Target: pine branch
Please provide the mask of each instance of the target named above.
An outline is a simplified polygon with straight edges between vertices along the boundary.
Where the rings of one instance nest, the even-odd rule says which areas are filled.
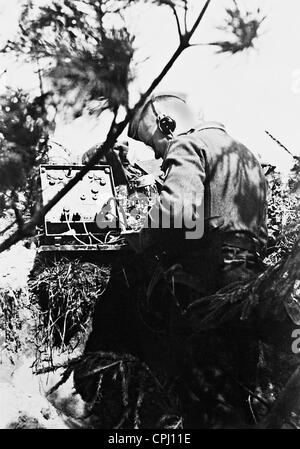
[[[296,412],[300,406],[300,397],[299,393],[300,389],[300,367],[298,367],[290,378],[273,407],[270,413],[266,417],[260,428],[267,429],[281,429],[285,421],[289,419],[292,412]]]
[[[63,189],[56,194],[46,205],[36,212],[32,219],[27,222],[0,245],[0,253],[8,249],[13,245],[25,237],[34,235],[36,226],[41,224],[46,214],[82,179],[105,154],[113,147],[117,140],[131,120],[138,109],[143,105],[146,100],[152,93],[172,67],[183,51],[190,46],[190,40],[198,27],[207,10],[211,0],[207,0],[204,6],[194,24],[191,30],[183,35],[179,45],[170,59],[160,73],[154,80],[145,93],[141,95],[140,99],[133,108],[129,110],[124,120],[120,123],[116,123],[114,118],[104,143],[91,158],[87,164],[82,168],[80,172],[65,185]]]

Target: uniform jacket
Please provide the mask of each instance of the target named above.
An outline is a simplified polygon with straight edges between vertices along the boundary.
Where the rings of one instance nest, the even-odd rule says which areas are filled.
[[[165,176],[164,182],[158,202],[152,207],[149,216],[149,221],[140,234],[140,246],[144,250],[169,239],[168,245],[181,245],[185,239],[183,233],[179,231],[174,234],[172,229],[162,229],[161,223],[157,223],[158,212],[171,216],[171,220],[182,214],[185,224],[195,219],[195,214],[202,214],[202,218],[206,224],[203,239],[212,228],[216,228],[223,234],[235,232],[253,236],[263,248],[267,241],[267,228],[266,224],[267,206],[266,195],[267,191],[266,180],[259,162],[250,150],[246,146],[235,140],[227,133],[223,125],[218,123],[210,122],[177,137],[170,141],[162,166]],[[192,199],[190,206],[183,205],[183,197]],[[196,241],[190,240],[190,246],[195,247]],[[175,235],[184,240],[173,240]],[[173,205],[170,212],[169,204]]]

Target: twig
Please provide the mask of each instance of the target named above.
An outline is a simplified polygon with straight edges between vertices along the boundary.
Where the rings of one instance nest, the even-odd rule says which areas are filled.
[[[46,396],[49,396],[54,392],[62,385],[67,382],[67,381],[71,375],[73,371],[73,367],[70,367],[62,374],[61,379],[61,380],[54,385],[47,393]]]
[[[185,34],[187,31],[187,20],[188,8],[188,4],[187,0],[184,0],[184,20]]]
[[[118,360],[118,361],[113,362],[107,365],[96,368],[95,369],[88,372],[82,376],[80,377],[83,378],[89,377],[93,376],[98,373],[108,369],[121,363],[122,363],[122,360]]]
[[[36,58],[37,70],[37,72],[39,80],[39,83],[40,93],[42,97],[44,94],[43,81],[42,76],[42,72],[40,67],[38,55]]]
[[[264,399],[260,396],[255,393],[251,390],[245,385],[240,382],[236,379],[229,375],[229,373],[225,373],[229,376],[230,376],[233,381],[238,385],[253,398],[255,399],[263,405],[269,410],[270,410],[270,404]]]
[[[183,36],[183,34],[181,28],[179,17],[175,6],[174,5],[170,5],[172,10],[175,17],[177,28],[178,33],[180,41],[180,43]]]
[[[192,36],[198,27],[203,18],[203,17],[205,14],[211,1],[212,0],[207,0],[201,12],[195,22],[190,32],[187,33],[188,38],[188,42],[189,42]]]
[[[289,154],[294,158],[296,157],[288,150],[288,148],[284,145],[268,131],[266,129],[265,133],[274,141]]]
[[[266,417],[260,427],[266,429],[277,429],[281,428],[283,424],[292,412],[294,412],[299,408],[300,404],[300,365],[292,375],[276,401],[275,402],[271,411]]]
[[[294,429],[300,430],[299,429],[299,427],[294,423],[290,420],[289,420],[285,423],[288,425],[289,425]]]

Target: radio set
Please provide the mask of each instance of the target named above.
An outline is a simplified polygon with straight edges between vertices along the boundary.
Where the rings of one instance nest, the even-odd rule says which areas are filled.
[[[38,252],[51,251],[95,251],[120,250],[127,247],[126,241],[122,236],[122,231],[136,231],[141,227],[157,193],[154,176],[145,175],[145,171],[141,168],[140,175],[127,185],[115,186],[112,168],[110,165],[99,165],[94,167],[44,216],[44,226],[38,230]],[[42,202],[45,206],[66,184],[80,172],[83,166],[77,165],[55,165],[45,164],[40,166],[40,177]]]
[[[105,248],[106,244],[103,239],[109,231],[120,234],[119,219],[119,212],[116,200],[116,192],[111,167],[108,165],[94,166],[44,217],[44,226],[39,239],[43,243],[42,250],[63,250],[78,250],[83,248],[96,249],[101,245]],[[83,167],[78,165],[40,165],[40,174],[42,201],[45,206],[68,182],[78,174]]]

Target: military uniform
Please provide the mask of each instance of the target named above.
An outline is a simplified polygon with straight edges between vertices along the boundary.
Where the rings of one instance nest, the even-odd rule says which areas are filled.
[[[246,279],[261,272],[261,261],[267,242],[267,228],[266,224],[267,206],[267,186],[264,174],[258,160],[248,148],[228,135],[223,124],[209,122],[171,140],[163,161],[162,169],[166,175],[159,199],[150,212],[148,225],[140,232],[140,248],[146,254],[165,254],[166,266],[173,263],[180,264],[184,272],[194,276],[198,286],[202,285],[202,294],[210,294],[234,281]],[[186,222],[191,222],[192,218],[184,215],[193,213],[198,211],[204,215],[204,235],[200,239],[186,239],[186,229],[169,228],[164,230],[157,224],[157,216],[168,215],[170,224],[176,221],[175,213],[182,213]],[[193,198],[192,207],[184,208],[182,202],[183,194],[192,194],[187,198]],[[172,203],[172,209],[167,207]]]
[[[197,346],[197,351],[190,350],[192,343],[189,325],[184,313],[192,303],[200,297],[212,295],[218,290],[234,282],[251,280],[262,272],[263,268],[262,260],[267,243],[267,183],[259,162],[248,148],[228,135],[222,124],[211,122],[203,125],[171,140],[162,165],[165,177],[159,199],[150,212],[150,225],[153,220],[154,227],[145,227],[140,234],[140,246],[146,259],[154,255],[159,261],[157,269],[152,278],[157,279],[148,290],[148,302],[151,310],[162,310],[168,328],[167,347],[173,348],[173,352],[167,355],[164,360],[168,360],[168,371],[183,378],[185,387],[189,385],[184,401],[191,406],[191,410],[195,409],[194,417],[197,422],[199,416],[198,403],[191,399],[190,393],[193,384],[197,385],[198,379],[193,373],[209,365],[208,356],[203,350],[208,344],[210,357],[214,354],[216,366],[222,366],[220,347],[220,341],[224,343],[224,353],[230,358],[231,352],[235,354],[235,364],[230,365],[230,369],[239,382],[251,389],[255,389],[256,377],[259,349],[256,328],[243,323],[212,332],[214,343],[209,344],[208,334],[194,335]],[[196,239],[186,239],[186,229],[163,229],[157,224],[158,210],[162,215],[170,214],[170,222],[175,221],[174,215],[181,212],[185,204],[181,204],[183,193],[188,193],[195,203],[182,214],[196,212],[203,214],[204,228],[203,237]],[[247,405],[248,393],[238,391],[234,403],[246,405],[246,418],[248,412]],[[174,207],[168,209],[168,203],[175,203]],[[150,348],[148,355],[149,359],[154,348]],[[199,360],[194,360],[195,354],[199,354]],[[191,221],[191,217],[185,217],[187,222]],[[169,291],[165,291],[169,282]],[[157,271],[162,274],[159,278]],[[226,343],[230,349],[226,350]]]

